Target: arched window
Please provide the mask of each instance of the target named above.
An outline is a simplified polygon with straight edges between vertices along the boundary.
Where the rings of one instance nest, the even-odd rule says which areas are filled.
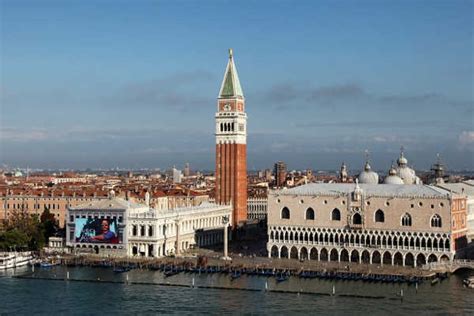
[[[281,218],[284,219],[290,219],[290,210],[286,207],[284,207],[281,212]]]
[[[141,226],[140,229],[140,236],[145,236],[145,226]]]
[[[132,227],[132,236],[137,236],[137,227],[138,226],[134,225]]]
[[[148,236],[152,237],[153,235],[153,226],[150,225],[148,228]]]
[[[314,220],[315,218],[315,214],[313,209],[312,208],[308,208],[306,211],[306,220]]]
[[[223,127],[223,123],[220,123],[220,131],[223,132],[224,128]]]
[[[375,216],[375,222],[382,222],[383,224],[384,220],[384,212],[380,209],[376,211]]]
[[[410,215],[411,214],[405,213],[402,218],[402,226],[412,226],[412,219]]]
[[[441,217],[437,214],[436,214],[432,216],[431,221],[431,227],[442,227],[442,222]]]
[[[341,215],[339,209],[335,208],[332,212],[332,217],[331,215],[332,220],[336,221],[340,221],[341,219]]]
[[[353,224],[357,225],[361,225],[362,223],[361,215],[359,213],[355,213],[353,216],[352,220],[353,222]]]

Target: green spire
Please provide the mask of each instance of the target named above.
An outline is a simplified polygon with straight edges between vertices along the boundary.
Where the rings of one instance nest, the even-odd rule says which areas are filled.
[[[226,69],[225,74],[219,94],[219,98],[239,97],[244,98],[238,75],[233,59],[233,53],[232,49],[229,49],[229,60]]]

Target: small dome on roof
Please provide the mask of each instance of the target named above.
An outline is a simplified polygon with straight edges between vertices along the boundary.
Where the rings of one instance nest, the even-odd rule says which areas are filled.
[[[378,184],[379,177],[377,173],[371,170],[371,168],[369,162],[367,161],[364,168],[364,171],[361,172],[358,177],[358,181],[359,183],[370,184]]]
[[[404,166],[406,166],[408,163],[407,159],[404,156],[403,150],[400,154],[400,156],[397,160],[397,163],[399,167]]]
[[[399,177],[397,175],[397,171],[394,167],[393,165],[392,165],[389,171],[389,175],[384,179],[384,184],[404,184],[403,180]]]

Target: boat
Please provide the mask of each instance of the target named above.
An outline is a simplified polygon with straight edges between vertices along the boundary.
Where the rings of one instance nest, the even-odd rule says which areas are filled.
[[[127,272],[131,270],[129,267],[115,267],[113,270],[114,273],[122,273]]]
[[[466,287],[474,289],[474,277],[470,277],[470,278],[465,279],[464,278],[463,283]]]
[[[59,264],[59,263],[50,262],[46,261],[42,261],[44,262],[40,262],[40,267],[43,268],[50,268]]]
[[[234,280],[241,277],[242,275],[241,271],[233,271],[231,275],[231,280]]]
[[[10,268],[14,268],[27,265],[33,261],[33,256],[31,252],[3,252],[5,253],[0,253],[0,270],[5,270]]]
[[[178,268],[174,267],[170,267],[172,268],[166,269],[165,270],[163,273],[165,277],[169,277],[180,273],[181,272]]]
[[[289,278],[289,274],[287,273],[283,273],[284,272],[280,273],[280,274],[276,276],[276,279],[277,283],[280,283],[288,280]]]
[[[280,275],[282,276],[278,276],[276,279],[277,282],[280,283],[288,280],[288,276],[284,275]]]

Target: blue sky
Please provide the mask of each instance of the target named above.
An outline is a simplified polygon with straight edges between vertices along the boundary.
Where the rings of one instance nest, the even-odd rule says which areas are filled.
[[[364,149],[369,149],[375,169],[387,170],[403,144],[410,163],[419,169],[428,168],[439,151],[449,169],[474,169],[473,22],[473,1],[467,1],[189,1],[15,1],[1,0],[1,107],[0,162],[10,165],[51,168],[120,167],[124,168],[181,166],[188,161],[192,167],[212,169],[214,162],[214,117],[217,96],[227,61],[227,48],[232,47],[246,99],[248,117],[248,164],[250,169],[271,167],[276,160],[285,160],[291,168],[337,169],[342,161],[348,162],[351,169],[360,169],[364,159]]]

